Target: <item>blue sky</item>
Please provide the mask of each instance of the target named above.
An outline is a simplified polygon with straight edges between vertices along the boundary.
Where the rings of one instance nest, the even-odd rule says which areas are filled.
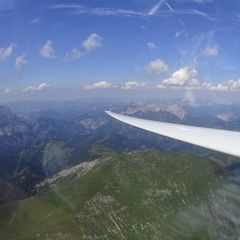
[[[240,91],[240,63],[239,59],[240,49],[240,2],[236,0],[148,0],[111,0],[107,1],[97,0],[88,1],[84,0],[0,0],[0,27],[2,34],[0,41],[0,98],[9,100],[29,98],[44,99],[63,96],[67,98],[73,96],[77,97],[91,95],[104,95],[112,92],[120,94],[124,91],[148,92],[152,90],[167,91],[171,89],[217,91]]]

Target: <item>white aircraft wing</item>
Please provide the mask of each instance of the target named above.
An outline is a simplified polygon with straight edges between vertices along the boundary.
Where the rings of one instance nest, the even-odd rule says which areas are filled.
[[[106,112],[107,114],[120,121],[139,128],[155,133],[175,139],[185,142],[193,144],[206,148],[228,154],[235,156],[240,157],[240,132],[234,131],[225,130],[208,128],[191,126],[160,122],[132,117],[107,111]]]

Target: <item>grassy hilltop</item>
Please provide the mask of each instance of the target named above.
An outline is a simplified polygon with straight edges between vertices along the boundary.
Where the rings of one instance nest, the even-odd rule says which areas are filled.
[[[118,154],[109,154],[99,159],[87,169],[74,172],[73,176],[63,180],[47,191],[30,198],[0,206],[0,239],[17,240],[48,239],[67,239],[71,240],[88,239],[107,239],[111,240],[120,239],[213,239],[209,232],[209,223],[206,216],[197,216],[196,211],[191,213],[189,209],[196,209],[200,206],[209,206],[209,199],[213,191],[222,185],[222,181],[215,175],[216,167],[210,160],[188,154],[179,154],[175,155],[165,154],[155,151],[147,151],[138,153]]]

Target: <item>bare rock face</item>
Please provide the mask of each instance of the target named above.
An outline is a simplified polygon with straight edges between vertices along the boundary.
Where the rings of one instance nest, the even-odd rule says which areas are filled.
[[[142,105],[137,105],[128,107],[126,111],[126,114],[132,115],[138,112],[146,113],[147,112],[152,112],[156,113],[161,112],[166,112],[170,113],[174,115],[180,119],[184,119],[186,117],[187,113],[182,107],[177,104],[140,104]]]

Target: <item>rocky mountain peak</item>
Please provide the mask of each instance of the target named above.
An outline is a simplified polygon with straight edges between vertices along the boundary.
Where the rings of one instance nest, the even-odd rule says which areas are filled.
[[[156,113],[161,112],[167,112],[174,115],[178,118],[180,119],[184,119],[187,114],[187,113],[182,107],[177,104],[138,104],[140,105],[136,105],[128,107],[126,111],[126,114],[132,115],[138,112],[142,112],[143,113],[148,112],[152,112]]]

